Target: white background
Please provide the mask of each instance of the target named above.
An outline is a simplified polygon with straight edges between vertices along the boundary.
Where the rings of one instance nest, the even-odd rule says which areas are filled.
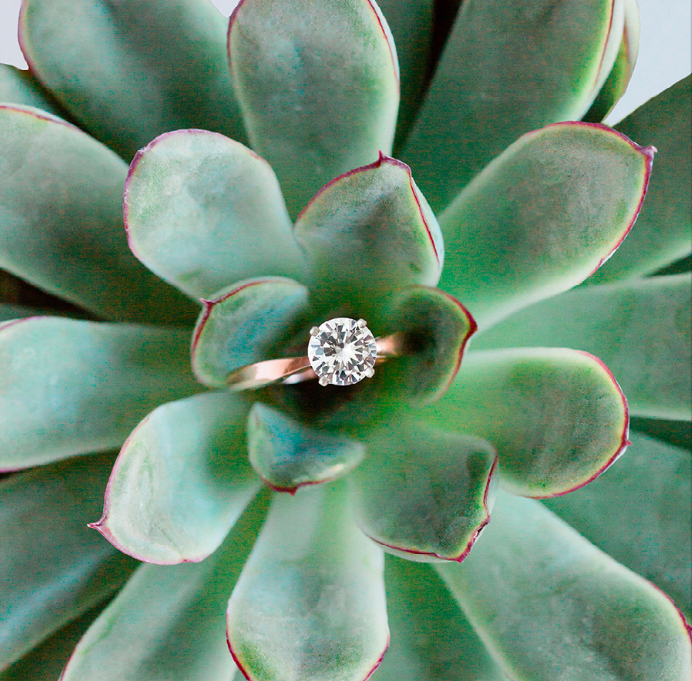
[[[689,0],[639,0],[642,27],[640,52],[634,75],[628,90],[609,118],[609,122],[615,123],[648,99],[690,73],[692,69],[692,5]],[[25,69],[26,65],[19,49],[16,36],[17,17],[21,0],[0,0],[0,62],[12,64]],[[239,0],[211,0],[224,14],[229,15]]]

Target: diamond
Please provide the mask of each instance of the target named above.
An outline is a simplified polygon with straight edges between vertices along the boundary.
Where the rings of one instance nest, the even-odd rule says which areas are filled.
[[[377,356],[376,342],[372,332],[368,329],[365,321],[342,317],[329,320],[320,325],[317,330],[311,329],[311,336],[308,346],[308,357],[311,365],[318,377],[321,385],[333,384],[342,386],[354,384],[374,374],[374,367]]]

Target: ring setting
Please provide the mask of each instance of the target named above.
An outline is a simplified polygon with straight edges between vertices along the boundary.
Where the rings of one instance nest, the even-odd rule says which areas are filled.
[[[345,317],[336,317],[310,329],[310,334],[306,351],[306,356],[265,360],[236,369],[226,379],[227,388],[232,392],[263,387],[272,383],[295,384],[305,381],[317,379],[320,385],[350,386],[374,375],[376,366],[390,358],[403,355],[404,339],[402,334],[397,333],[384,337],[375,338],[364,320]]]
[[[377,359],[377,344],[374,336],[363,319],[356,320],[345,317],[338,317],[325,322],[318,327],[313,327],[310,331],[310,339],[307,352],[311,366],[318,378],[320,385],[325,386],[330,384],[342,386],[355,384],[362,380],[373,376],[375,363]]]

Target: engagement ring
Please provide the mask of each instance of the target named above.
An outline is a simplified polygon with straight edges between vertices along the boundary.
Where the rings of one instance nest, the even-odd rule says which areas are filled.
[[[318,379],[321,386],[334,385],[345,386],[354,384],[374,375],[375,365],[402,354],[403,334],[394,334],[376,339],[363,319],[355,320],[344,316],[329,320],[311,329],[306,356],[268,360],[245,366],[233,372],[227,379],[229,390],[234,391],[261,387],[276,382],[293,384],[308,380]]]

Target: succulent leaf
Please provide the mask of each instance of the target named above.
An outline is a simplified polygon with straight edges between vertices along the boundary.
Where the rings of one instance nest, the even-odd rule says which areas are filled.
[[[589,110],[582,118],[586,121],[601,122],[606,118],[624,94],[628,86],[634,70],[638,54],[641,28],[638,4],[637,0],[625,0],[624,5],[625,14],[624,19],[624,27],[619,50],[614,64],[607,79]]]
[[[228,607],[227,628],[229,647],[239,667],[249,681],[269,680],[276,681],[364,681],[378,665],[388,645],[388,633],[383,576],[383,553],[360,532],[352,520],[346,493],[340,483],[300,489],[294,497],[284,494],[275,495],[266,523],[233,591]]]
[[[492,445],[477,437],[444,432],[417,422],[404,423],[395,421],[364,436],[368,454],[351,477],[357,522],[363,531],[389,553],[420,562],[461,561],[467,556],[474,542],[489,520],[497,481],[496,471],[497,455]]]
[[[336,176],[376,160],[379,151],[391,154],[399,98],[398,65],[393,39],[383,16],[373,0],[341,0],[325,3],[321,0],[242,0],[231,16],[228,39],[231,71],[253,148],[271,164],[279,179],[291,216],[295,217],[319,188]]]
[[[653,438],[633,432],[631,436],[632,443],[624,457],[604,476],[574,493],[543,502],[553,511],[588,539],[615,559],[650,580],[674,599],[677,605],[689,619],[692,614],[692,568],[690,564],[692,541],[690,530],[692,523],[692,491],[689,483],[692,473],[692,464],[689,452],[663,443]]]
[[[500,467],[500,485],[516,494],[540,498],[563,494],[582,486],[602,473],[622,454],[627,444],[628,422],[627,406],[623,395],[608,369],[596,358],[586,353],[562,348],[521,348],[469,353],[460,372],[444,399],[420,414],[424,419],[442,429],[473,434],[485,438],[497,448]]]
[[[493,660],[444,584],[431,566],[386,556],[385,565],[388,619],[392,634],[391,643],[382,663],[373,676],[373,681],[506,681],[506,677]]]
[[[401,90],[399,110],[396,129],[395,149],[403,143],[415,118],[417,112],[424,97],[431,65],[431,52],[433,37],[433,20],[437,13],[436,0],[379,0],[378,4],[388,23],[397,49],[400,71]]]
[[[692,421],[686,421],[659,419],[650,419],[633,417],[631,421],[631,426],[639,432],[647,434],[666,443],[692,451]]]
[[[312,266],[315,282],[311,288],[323,307],[332,308],[347,301],[365,317],[381,297],[394,290],[415,284],[435,286],[439,279],[444,256],[442,237],[437,220],[414,182],[409,168],[394,159],[382,155],[375,163],[353,170],[333,180],[319,191],[299,216],[295,226],[295,236]]]
[[[22,318],[30,317],[36,315],[36,309],[10,304],[4,304],[0,303],[0,323],[6,322]]]
[[[106,491],[103,517],[91,525],[120,550],[140,560],[165,565],[187,562],[199,562],[215,551],[259,488],[260,482],[249,464],[243,436],[248,407],[238,396],[222,393],[207,393],[160,406],[141,422],[126,441],[114,466]]]
[[[505,673],[515,681],[553,681],[561,677],[606,681],[680,681],[692,675],[690,637],[683,618],[667,597],[648,582],[603,553],[536,501],[498,493],[491,523],[467,560],[460,565],[446,563],[436,567]]]
[[[463,4],[416,122],[400,157],[411,166],[422,189],[435,212],[445,208],[464,185],[492,159],[527,131],[560,121],[579,119],[587,111],[614,62],[623,28],[625,0],[567,0],[558,4],[544,0],[517,0],[509,5],[503,0],[469,0]]]
[[[199,130],[181,130],[161,135],[139,152],[131,164],[125,190],[124,210],[130,245],[135,255],[151,270],[192,297],[208,298],[225,286],[252,276],[276,275],[302,279],[305,271],[303,258],[292,235],[292,226],[275,176],[270,166],[247,147],[222,135]]]
[[[225,45],[225,20],[209,0],[159,0],[155,3],[145,0],[23,0],[19,31],[22,49],[32,71],[60,102],[98,139],[129,161],[136,151],[158,135],[169,130],[194,127],[222,133],[240,141],[245,141],[242,120],[226,64]]]
[[[364,454],[364,446],[360,443],[332,432],[308,427],[288,417],[281,412],[256,402],[250,411],[248,422],[247,444],[250,461],[258,475],[274,490],[294,493],[299,487],[333,480],[351,471],[361,460]]]
[[[658,151],[655,171],[636,226],[615,257],[589,278],[588,283],[604,283],[649,274],[691,253],[692,217],[692,143],[690,135],[692,124],[692,76],[688,76],[646,103],[618,124],[617,130],[632,138],[655,146]]]
[[[578,348],[598,356],[613,373],[626,394],[631,414],[646,417],[690,420],[692,413],[690,398],[692,391],[692,334],[690,314],[690,293],[692,274],[680,274],[578,289],[540,303],[518,313],[478,338],[477,349],[541,345]]]
[[[46,317],[33,317],[3,324],[0,329],[0,470],[11,470],[33,466],[75,455],[108,450],[119,446],[142,417],[160,403],[195,393],[200,389],[189,368],[189,332],[131,325],[115,325]]]
[[[120,587],[135,567],[134,561],[117,551],[85,526],[91,514],[98,513],[113,457],[111,453],[63,462],[16,475],[0,482],[0,540],[4,548],[0,558],[0,615],[2,619],[0,630],[0,671],[17,660],[46,637],[100,602]]]
[[[0,681],[54,681],[58,679],[76,645],[102,609],[101,603],[54,633],[34,648],[22,658],[0,673]]]
[[[287,339],[304,317],[308,307],[308,293],[305,287],[292,280],[276,277],[267,277],[237,283],[218,293],[214,300],[204,301],[205,307],[197,323],[192,342],[192,366],[195,374],[202,383],[214,387],[224,387],[229,374],[236,369],[258,361],[274,358],[273,351],[278,351],[280,342]]]
[[[561,123],[524,135],[484,169],[440,217],[447,255],[440,286],[465,302],[482,329],[525,306],[567,290],[580,283],[612,255],[635,221],[645,194],[653,159],[653,149],[640,147],[613,130],[597,124]]]
[[[28,107],[0,104],[0,266],[37,286],[106,318],[115,320],[166,323],[192,322],[196,313],[196,306],[176,290],[162,282],[138,262],[129,251],[122,221],[122,193],[127,167],[115,154],[73,126],[50,114]]]
[[[44,89],[34,75],[29,70],[20,70],[13,66],[0,63],[0,102],[30,106],[58,116],[64,115],[59,110],[50,94]]]
[[[74,652],[60,681],[83,681],[88,678],[103,681],[121,681],[132,679],[179,681],[202,679],[206,681],[229,681],[236,678],[236,670],[224,640],[224,608],[230,586],[235,582],[254,542],[266,512],[267,495],[260,495],[249,507],[218,550],[204,562],[171,566],[142,565],[114,600],[93,624]]]

